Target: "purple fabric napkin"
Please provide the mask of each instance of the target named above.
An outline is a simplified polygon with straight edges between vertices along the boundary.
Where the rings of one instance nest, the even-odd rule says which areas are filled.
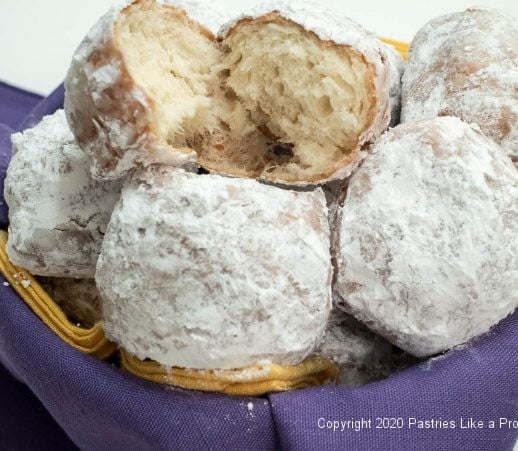
[[[0,387],[2,412],[0,414],[0,444],[2,450],[57,450],[64,451],[77,449],[63,431],[52,418],[27,386],[13,379],[11,375],[0,365]]]
[[[108,364],[77,352],[59,339],[33,315],[11,288],[0,284],[0,360],[26,383],[56,420],[80,448],[88,449],[261,450],[279,449],[294,450],[460,450],[512,450],[518,434],[518,428],[509,427],[509,423],[518,419],[518,313],[506,319],[488,334],[465,347],[401,372],[386,380],[355,389],[331,386],[270,395],[266,398],[241,398],[168,388],[140,380]],[[63,91],[58,89],[32,112],[25,124],[33,124],[62,105]],[[0,154],[9,153],[4,142]]]
[[[18,129],[18,127],[27,114],[35,105],[41,101],[42,97],[40,96],[0,82],[0,122],[14,129]]]

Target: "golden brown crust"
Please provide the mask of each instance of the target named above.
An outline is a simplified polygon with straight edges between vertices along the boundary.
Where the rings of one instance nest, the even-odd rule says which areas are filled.
[[[155,2],[151,0],[137,0],[120,9],[112,9],[96,24],[80,45],[74,57],[65,82],[66,91],[65,104],[67,118],[79,144],[91,160],[93,177],[102,178],[118,178],[135,167],[156,162],[165,162],[179,165],[194,160],[193,153],[185,149],[176,149],[164,143],[156,136],[151,119],[154,101],[137,83],[130,73],[123,52],[120,48],[119,23],[121,18],[130,8]],[[209,39],[215,41],[215,35],[188,17],[183,10],[167,4],[162,4],[164,11],[172,17],[183,21]]]

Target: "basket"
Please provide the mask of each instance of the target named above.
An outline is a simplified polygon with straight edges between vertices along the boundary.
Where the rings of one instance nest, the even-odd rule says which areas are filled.
[[[34,282],[30,298],[39,297],[39,301],[32,305],[23,294],[24,284],[20,284],[20,278],[32,281],[2,258],[2,267],[7,271],[0,287],[0,361],[17,377],[28,385],[55,419],[78,446],[85,449],[152,449],[201,450],[205,449],[250,450],[286,449],[421,450],[435,449],[446,450],[495,450],[512,449],[518,435],[518,417],[518,312],[504,320],[489,333],[466,346],[397,373],[388,379],[354,389],[330,385],[269,394],[261,397],[236,396],[173,388],[140,379],[104,361],[116,349],[104,337],[100,328],[86,331],[71,324],[58,309],[40,307],[52,305]],[[27,116],[21,128],[31,127],[63,105],[63,88],[59,87]],[[0,161],[7,161],[10,153],[7,127],[0,127]],[[2,201],[0,215],[5,229],[6,207]],[[0,166],[3,180],[6,164]]]

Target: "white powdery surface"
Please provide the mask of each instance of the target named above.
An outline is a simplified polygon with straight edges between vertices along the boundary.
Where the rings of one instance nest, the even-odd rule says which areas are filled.
[[[405,365],[407,359],[410,364],[410,358],[381,337],[375,334],[349,315],[336,308],[331,313],[323,342],[317,351],[317,355],[331,359],[340,371],[339,384],[351,387],[356,387],[385,378]]]
[[[385,50],[390,71],[390,90],[389,94],[390,100],[391,117],[389,126],[394,127],[400,123],[401,104],[402,78],[405,69],[405,63],[401,55],[395,49],[391,44],[382,43]]]
[[[411,45],[407,67],[403,79],[402,110],[402,122],[410,122],[428,117],[445,115],[456,116],[469,123],[477,124],[486,135],[496,140],[514,159],[518,159],[518,23],[514,18],[496,10],[479,8],[470,8],[464,12],[445,15],[432,20],[418,32]]]
[[[59,304],[65,313],[70,319],[87,327],[91,327],[101,319],[101,313],[100,298],[95,283],[95,279],[52,278],[54,277],[40,277],[39,282],[52,299]]]
[[[227,178],[214,175],[199,175],[168,167],[154,165],[137,173],[123,190],[122,197],[114,212],[106,234],[97,268],[96,281],[103,300],[104,328],[108,336],[140,359],[151,358],[164,365],[200,369],[226,369],[241,368],[260,363],[297,364],[310,354],[322,337],[330,310],[331,268],[329,248],[329,233],[324,195],[320,189],[310,192],[290,191],[249,180]]]
[[[12,135],[13,157],[10,163],[5,181],[5,198],[8,205],[10,222],[7,249],[10,261],[34,274],[47,276],[84,278],[93,277],[102,239],[113,208],[120,195],[120,183],[93,181],[89,175],[89,163],[85,155],[75,143],[74,138],[67,124],[63,110],[59,110],[51,116],[47,116],[34,128]]]
[[[223,39],[230,29],[241,20],[247,18],[256,19],[271,12],[278,12],[281,16],[298,24],[308,31],[315,33],[321,40],[328,41],[343,45],[349,45],[376,63],[379,61],[379,48],[382,46],[373,34],[365,30],[362,26],[350,19],[333,11],[326,9],[314,2],[299,0],[274,0],[262,2],[258,5],[244,12],[221,27],[219,34]]]
[[[339,306],[401,348],[416,356],[432,355],[460,344],[484,332],[512,312],[518,303],[518,173],[501,148],[478,131],[456,118],[442,117],[401,125],[389,131],[374,145],[373,152],[350,180],[347,196],[336,226],[339,235],[333,242],[338,268],[335,292],[340,299]]]
[[[158,0],[158,3],[166,3],[178,6],[183,9],[187,14],[214,34],[217,35],[219,29],[230,17],[234,15],[231,9],[226,4],[225,6],[220,2],[216,2],[209,0]]]

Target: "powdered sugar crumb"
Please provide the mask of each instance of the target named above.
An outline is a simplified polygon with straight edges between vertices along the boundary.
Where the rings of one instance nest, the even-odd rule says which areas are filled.
[[[392,64],[386,64],[389,58],[387,48],[373,34],[351,19],[335,11],[329,10],[314,2],[302,0],[274,0],[263,2],[238,16],[221,27],[219,34],[223,40],[237,23],[245,18],[254,19],[275,11],[280,16],[297,24],[316,35],[323,41],[330,41],[336,44],[350,47],[361,54],[369,64],[374,74],[374,89],[378,102],[375,109],[375,116],[370,125],[359,137],[359,146],[378,137],[388,127],[390,120],[390,101],[391,77],[391,71],[396,72],[398,68],[391,68]],[[354,165],[345,167],[334,175],[332,179],[343,179],[349,176],[354,168],[367,153],[360,152]]]
[[[32,283],[28,280],[24,279],[21,282],[21,286],[22,284],[23,288],[27,289],[31,284]]]

